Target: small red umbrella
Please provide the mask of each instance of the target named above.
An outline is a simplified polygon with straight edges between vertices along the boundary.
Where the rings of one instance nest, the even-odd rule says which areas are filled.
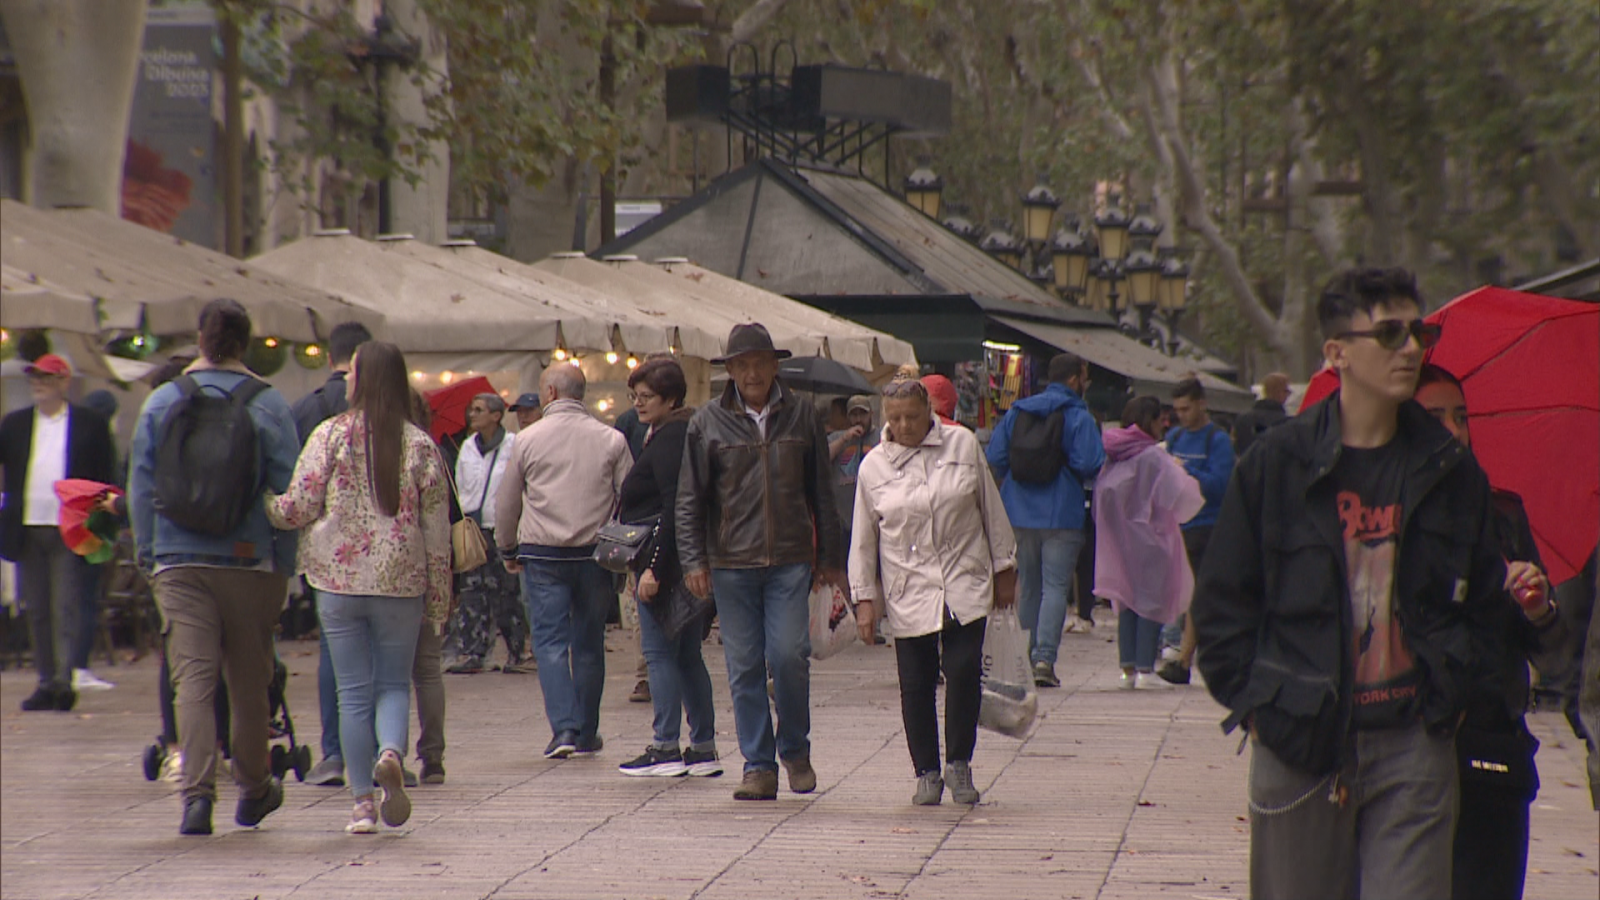
[[[1473,451],[1495,486],[1521,495],[1550,580],[1558,584],[1578,573],[1600,538],[1600,305],[1486,286],[1461,296],[1426,318],[1445,327],[1440,341],[1426,358],[1461,379],[1470,416]],[[1338,377],[1329,369],[1312,378],[1301,408],[1302,412],[1338,388]]]
[[[467,410],[473,398],[481,393],[497,393],[487,378],[483,376],[475,376],[447,386],[428,391],[424,395],[428,402],[432,415],[430,434],[436,440],[461,431],[467,424]]]
[[[115,518],[97,508],[101,498],[108,494],[120,496],[124,493],[113,485],[83,479],[67,479],[54,482],[53,489],[60,501],[58,527],[64,544],[77,555],[84,557],[90,564],[100,564],[109,561],[113,555],[119,526]]]

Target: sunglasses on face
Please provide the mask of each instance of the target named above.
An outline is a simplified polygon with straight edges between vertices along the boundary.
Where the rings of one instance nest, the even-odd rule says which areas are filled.
[[[1386,320],[1376,323],[1372,329],[1360,331],[1347,331],[1334,336],[1341,340],[1360,337],[1371,338],[1382,348],[1392,351],[1401,349],[1410,337],[1414,337],[1422,349],[1426,350],[1436,345],[1442,336],[1442,326],[1426,322],[1420,318],[1408,321],[1398,320]]]
[[[892,382],[881,390],[882,396],[886,398],[895,398],[917,396],[924,398],[928,397],[926,387],[918,379],[906,379]]]

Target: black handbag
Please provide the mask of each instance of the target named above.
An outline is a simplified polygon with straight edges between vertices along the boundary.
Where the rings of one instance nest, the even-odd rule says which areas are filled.
[[[649,557],[660,517],[651,517],[648,521],[639,523],[623,523],[614,515],[598,530],[596,547],[593,554],[593,560],[604,569],[620,575],[639,570],[641,561]]]
[[[1462,781],[1530,795],[1537,791],[1538,783],[1534,760],[1539,741],[1523,729],[1507,732],[1486,730],[1464,725],[1456,734],[1456,743],[1459,775]]]
[[[686,630],[702,627],[716,607],[711,596],[703,600],[696,597],[681,580],[672,590],[657,595],[654,600],[643,604],[655,618],[667,641],[676,641]]]

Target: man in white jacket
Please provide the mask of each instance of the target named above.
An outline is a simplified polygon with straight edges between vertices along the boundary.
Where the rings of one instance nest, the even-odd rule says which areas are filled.
[[[468,417],[473,433],[463,444],[456,463],[456,482],[463,514],[477,521],[485,532],[489,558],[485,565],[459,576],[457,590],[459,601],[450,630],[456,658],[446,671],[458,674],[481,673],[492,646],[495,625],[505,640],[508,653],[507,669],[524,665],[528,657],[529,631],[517,577],[506,570],[498,553],[494,535],[497,493],[511,455],[512,440],[501,424],[507,407],[497,394],[485,392],[474,397],[468,407]]]

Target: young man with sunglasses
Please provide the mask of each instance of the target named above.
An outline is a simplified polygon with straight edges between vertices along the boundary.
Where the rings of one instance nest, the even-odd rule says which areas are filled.
[[[1458,805],[1454,735],[1470,697],[1495,692],[1500,639],[1493,623],[1505,569],[1492,525],[1489,483],[1469,452],[1412,399],[1425,350],[1439,340],[1440,329],[1421,320],[1422,306],[1412,274],[1398,269],[1347,270],[1327,284],[1317,305],[1325,359],[1340,375],[1341,390],[1293,420],[1262,434],[1229,485],[1191,607],[1199,643],[1198,665],[1212,695],[1231,710],[1223,728],[1247,727],[1253,752],[1247,787],[1251,821],[1251,893],[1254,898],[1363,897],[1450,898],[1453,841]]]

